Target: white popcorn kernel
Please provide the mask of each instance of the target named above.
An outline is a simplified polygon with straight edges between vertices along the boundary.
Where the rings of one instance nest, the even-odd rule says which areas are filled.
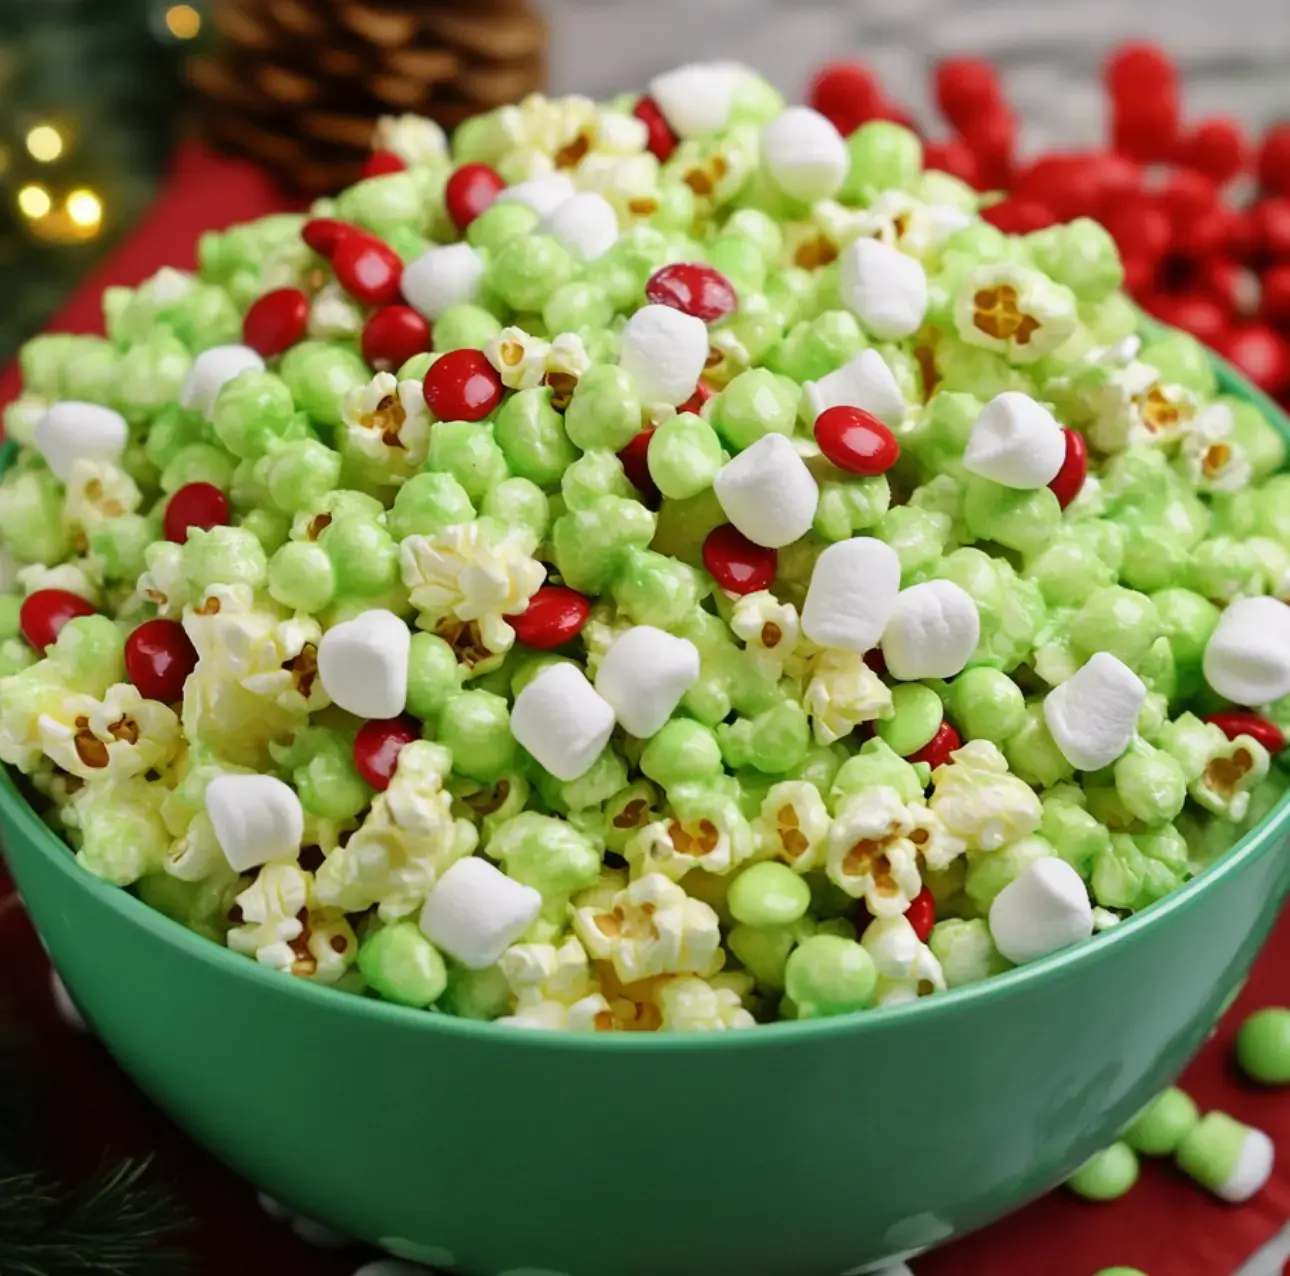
[[[511,879],[485,859],[472,857],[457,861],[440,878],[427,898],[419,919],[420,930],[437,947],[469,969],[483,969],[495,963],[505,950],[526,931],[541,909],[542,897],[537,890]]]
[[[1054,479],[1064,463],[1066,452],[1066,440],[1061,427],[1048,410],[1028,395],[1018,391],[1006,391],[987,402],[974,423],[963,456],[964,468],[971,473],[1011,488],[1024,490],[1044,487]]]
[[[1227,1177],[1213,1188],[1214,1194],[1223,1200],[1232,1203],[1243,1203],[1261,1191],[1270,1179],[1275,1159],[1275,1147],[1273,1141],[1264,1131],[1247,1126],[1233,1167]]]
[[[477,297],[486,266],[481,255],[468,243],[460,242],[444,246],[431,248],[404,267],[402,275],[402,291],[407,303],[428,320],[436,320],[450,307],[457,304],[473,302]]]
[[[559,206],[577,194],[573,181],[562,172],[515,183],[503,189],[497,197],[497,203],[516,202],[531,208],[541,219],[554,213]]]
[[[404,621],[388,610],[376,608],[362,612],[351,620],[335,625],[323,635],[317,649],[318,675],[328,696],[339,707],[364,719],[389,719],[401,714],[406,704],[408,659],[410,648],[410,633]]]
[[[817,645],[857,652],[868,651],[879,642],[888,623],[899,592],[900,562],[894,550],[886,543],[871,537],[855,537],[829,546],[819,556],[813,570],[801,616],[803,632]]]
[[[1204,652],[1203,671],[1208,685],[1220,695],[1238,704],[1253,706],[1263,705],[1290,693],[1290,607],[1276,598],[1259,596],[1234,601],[1222,614]]]
[[[946,580],[932,580],[912,586],[898,594],[881,642],[884,659],[891,676],[906,681],[928,678],[950,678],[962,671],[977,646],[980,635],[980,618],[975,600],[958,585]]]
[[[575,195],[558,206],[540,225],[538,229],[554,238],[578,260],[590,261],[599,257],[615,244],[619,236],[618,217],[612,205],[600,194],[588,190]]]
[[[303,809],[294,789],[270,775],[220,775],[209,783],[205,792],[205,806],[217,841],[231,867],[238,872],[244,872],[277,859],[296,855],[305,831]]]
[[[812,424],[821,413],[834,406],[853,406],[869,412],[892,429],[903,423],[906,412],[906,404],[896,379],[882,356],[874,349],[866,349],[845,365],[814,382],[807,381],[803,387],[804,399],[808,409],[808,424]]]
[[[178,401],[184,409],[199,412],[209,420],[219,391],[225,384],[247,370],[262,371],[266,364],[258,352],[245,345],[236,344],[211,348],[197,355],[179,392]]]
[[[511,715],[511,730],[516,740],[551,774],[564,781],[577,779],[587,771],[607,744],[615,723],[614,709],[596,690],[577,667],[569,663],[559,663],[544,670],[516,696]]]
[[[621,334],[619,364],[634,377],[643,404],[675,406],[685,402],[694,392],[709,352],[708,331],[702,320],[668,306],[652,304],[640,308],[628,321]]]
[[[748,539],[761,546],[777,548],[790,544],[810,530],[819,500],[818,485],[790,440],[778,433],[768,433],[724,465],[717,474],[713,484],[714,491],[727,518]]]
[[[630,735],[643,739],[655,735],[668,720],[683,696],[698,678],[700,670],[699,653],[693,643],[648,625],[637,625],[617,639],[602,660],[596,675],[595,690],[610,704],[618,721]]]
[[[1043,704],[1044,717],[1054,740],[1064,757],[1078,770],[1093,771],[1118,759],[1133,738],[1138,717],[1146,696],[1146,687],[1133,671],[1111,653],[1098,651],[1074,675],[1048,693]]]
[[[32,444],[58,479],[64,482],[68,480],[73,464],[80,459],[116,462],[123,452],[128,438],[128,427],[124,418],[115,410],[96,404],[68,400],[53,403],[37,421],[33,431]]]
[[[995,945],[1004,957],[1017,964],[1029,962],[1090,937],[1093,932],[1093,916],[1086,886],[1076,870],[1062,859],[1050,856],[1033,861],[1016,879],[1003,888],[990,906],[988,924]]]
[[[732,109],[735,79],[727,67],[717,64],[689,64],[656,76],[650,81],[649,92],[668,124],[679,137],[686,138],[718,132],[726,127]]]
[[[774,183],[790,197],[808,203],[831,197],[843,183],[849,170],[850,156],[846,143],[837,129],[827,118],[809,107],[790,107],[763,128],[761,139],[762,161]]]
[[[876,239],[857,239],[843,251],[839,264],[839,282],[842,299],[869,332],[882,340],[895,340],[910,336],[921,326],[928,304],[928,286],[925,270],[917,260]]]

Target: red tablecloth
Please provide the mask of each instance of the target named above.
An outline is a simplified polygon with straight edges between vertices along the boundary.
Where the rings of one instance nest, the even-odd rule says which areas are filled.
[[[250,1189],[200,1151],[139,1094],[98,1045],[61,1025],[50,1001],[46,960],[19,904],[0,874],[0,1012],[27,1028],[27,1045],[35,1071],[49,1083],[48,1115],[53,1143],[65,1165],[88,1172],[102,1164],[105,1155],[153,1152],[196,1220],[191,1242],[202,1276],[349,1276],[364,1258],[361,1251],[326,1252],[306,1246],[259,1211]],[[1221,1205],[1163,1164],[1146,1164],[1139,1186],[1119,1203],[1093,1206],[1055,1193],[1001,1223],[912,1264],[917,1276],[1089,1276],[1105,1266],[1133,1265],[1154,1276],[1228,1276],[1290,1220],[1290,1151],[1276,1180],[1253,1201],[1239,1208]],[[98,296],[105,284],[135,284],[162,265],[192,266],[198,234],[289,206],[265,176],[245,162],[221,159],[191,144],[180,148],[167,186],[129,240],[75,296],[50,326],[63,331],[100,331]],[[1231,1040],[1243,1017],[1261,1005],[1290,1003],[1290,918],[1287,914],[1233,1010],[1182,1081],[1203,1108],[1220,1108],[1269,1132],[1282,1148],[1290,1149],[1290,1091],[1265,1092],[1242,1083],[1229,1064]],[[0,404],[18,390],[13,368],[0,375]]]

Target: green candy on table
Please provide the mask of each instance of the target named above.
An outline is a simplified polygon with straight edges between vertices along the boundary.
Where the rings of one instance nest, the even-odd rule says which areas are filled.
[[[1267,1007],[1252,1014],[1243,1022],[1236,1039],[1235,1048],[1237,1061],[1248,1077],[1264,1085],[1273,1086],[1290,1085],[1290,1009],[1283,1007]]]
[[[1100,1202],[1115,1200],[1128,1193],[1136,1183],[1139,1175],[1139,1163],[1133,1148],[1125,1141],[1114,1143],[1090,1157],[1066,1182],[1065,1186],[1085,1200]]]
[[[1194,1101],[1184,1091],[1171,1086],[1156,1097],[1140,1112],[1123,1132],[1123,1140],[1140,1155],[1155,1156],[1169,1156],[1174,1154],[1183,1140],[1200,1122],[1200,1113]]]

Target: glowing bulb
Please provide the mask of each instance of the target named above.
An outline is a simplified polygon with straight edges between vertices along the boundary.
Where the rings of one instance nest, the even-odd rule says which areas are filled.
[[[44,217],[51,211],[52,203],[49,193],[41,186],[32,184],[22,187],[17,194],[18,206],[23,215],[30,220],[38,220]]]
[[[177,4],[169,7],[164,13],[164,21],[168,30],[176,39],[187,40],[195,38],[200,32],[202,21],[200,13],[190,4]]]
[[[77,189],[68,194],[66,201],[66,211],[72,222],[81,227],[97,226],[102,217],[102,202],[95,193],[86,189]]]
[[[27,150],[34,159],[42,163],[49,163],[58,159],[64,152],[64,139],[57,128],[48,124],[34,126],[27,134],[25,140]]]

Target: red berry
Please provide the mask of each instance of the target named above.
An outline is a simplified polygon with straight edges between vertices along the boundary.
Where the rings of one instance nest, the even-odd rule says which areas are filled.
[[[506,185],[500,175],[486,163],[471,163],[460,166],[452,173],[445,186],[444,193],[445,206],[449,217],[458,230],[465,230],[478,216],[489,208]]]
[[[1170,56],[1157,44],[1145,42],[1126,42],[1115,49],[1105,62],[1103,69],[1103,80],[1110,94],[1116,99],[1149,97],[1162,92],[1176,93],[1178,85],[1178,71]]]
[[[734,311],[737,305],[735,290],[725,276],[710,266],[697,263],[675,263],[660,268],[651,275],[645,286],[645,296],[651,303],[669,306],[709,324]]]
[[[730,593],[742,595],[769,588],[775,579],[778,556],[776,550],[759,546],[750,541],[731,524],[723,524],[713,529],[705,539],[702,550],[703,561],[707,570],[721,588]]]
[[[700,380],[697,384],[694,394],[682,404],[676,407],[677,414],[682,413],[700,414],[705,403],[709,401],[715,392],[707,382]]]
[[[1219,351],[1264,392],[1275,397],[1290,385],[1290,342],[1265,325],[1255,323],[1241,326],[1228,332],[1218,347]]]
[[[1000,101],[979,112],[960,129],[962,136],[976,158],[984,186],[1004,188],[1010,183],[1016,140],[1016,122],[1010,108]]]
[[[987,60],[973,57],[946,58],[937,64],[934,71],[934,88],[937,105],[944,117],[961,131],[983,112],[995,107],[1004,101],[996,69]]]
[[[1048,487],[1057,497],[1060,507],[1064,510],[1075,498],[1083,487],[1087,474],[1087,446],[1083,436],[1073,429],[1062,427],[1066,445],[1065,459],[1056,476],[1049,482]]]
[[[313,251],[329,259],[344,238],[356,233],[364,233],[349,223],[329,218],[312,218],[304,224],[301,230],[302,239]]]
[[[1290,197],[1269,197],[1260,200],[1250,211],[1251,227],[1256,251],[1261,257],[1272,260],[1290,260]]]
[[[961,737],[955,728],[947,721],[943,721],[931,741],[907,758],[912,763],[926,762],[933,771],[951,760],[950,755],[962,745]]]
[[[265,293],[252,304],[243,321],[243,342],[265,358],[280,355],[304,338],[307,329],[310,305],[308,297],[303,291],[293,288],[282,288]]]
[[[379,371],[394,371],[413,356],[429,350],[431,342],[431,326],[424,317],[407,305],[395,304],[375,311],[368,319],[363,330],[361,342],[363,356],[367,363]]]
[[[124,663],[130,681],[145,698],[171,704],[182,699],[186,680],[197,664],[198,655],[181,622],[172,619],[158,618],[143,622],[131,632],[124,645]]]
[[[176,543],[185,543],[191,528],[206,530],[229,523],[230,510],[227,498],[219,488],[207,482],[195,482],[184,485],[174,493],[167,504],[163,520],[163,530],[166,539]]]
[[[1190,333],[1206,344],[1216,347],[1230,326],[1230,312],[1213,297],[1198,293],[1162,293],[1142,299],[1142,304],[1147,311],[1162,322]]]
[[[1238,121],[1231,117],[1219,116],[1202,120],[1182,139],[1177,156],[1178,163],[1205,175],[1219,185],[1224,185],[1238,175],[1248,163],[1248,148],[1244,133]]]
[[[366,159],[361,170],[361,179],[367,179],[402,172],[407,169],[407,165],[402,158],[393,152],[382,150],[375,150]]]
[[[1290,196],[1290,120],[1276,124],[1268,129],[1263,138],[1259,152],[1257,167],[1258,179],[1263,190],[1268,193]]]
[[[426,402],[438,420],[478,421],[486,417],[502,400],[503,386],[500,377],[481,351],[473,349],[462,349],[445,353],[432,364],[425,376],[423,391]]]
[[[19,615],[19,630],[30,645],[42,654],[55,641],[64,625],[73,618],[96,614],[96,608],[84,598],[63,589],[41,589],[29,594],[21,605]]]
[[[647,504],[654,505],[661,501],[662,495],[654,481],[648,467],[648,447],[655,429],[651,427],[642,430],[617,454],[627,478],[646,500]]]
[[[332,265],[338,281],[349,294],[365,305],[376,306],[392,303],[400,299],[400,286],[403,269],[401,259],[387,244],[366,232],[357,231],[341,239],[332,256]]]
[[[1166,93],[1158,96],[1115,102],[1111,112],[1111,148],[1141,163],[1158,163],[1171,161],[1177,148],[1181,117],[1180,105],[1175,95]]]
[[[954,176],[977,189],[981,183],[980,170],[975,156],[969,147],[959,138],[953,138],[943,142],[928,144],[925,148],[924,157],[925,167],[929,170],[938,170]]]
[[[878,418],[861,408],[846,405],[828,408],[817,417],[814,426],[815,439],[825,457],[840,469],[862,476],[875,476],[885,473],[894,466],[900,455],[899,444],[890,429]]]
[[[1260,715],[1251,712],[1229,711],[1208,715],[1206,721],[1219,727],[1229,740],[1234,740],[1241,735],[1251,736],[1271,754],[1280,753],[1286,746],[1285,736],[1279,727]]]
[[[921,943],[926,943],[936,921],[935,902],[930,891],[925,885],[911,902],[904,915]]]
[[[569,641],[579,633],[587,621],[590,610],[590,600],[582,594],[567,587],[544,585],[532,596],[524,612],[506,616],[519,642],[525,646],[541,650],[555,648]]]
[[[361,776],[374,788],[382,791],[387,788],[396,770],[399,755],[404,746],[421,738],[420,724],[407,714],[396,718],[365,721],[358,731],[354,743],[354,763]]]
[[[661,162],[665,162],[672,154],[678,143],[678,139],[667,122],[656,102],[649,95],[640,98],[633,109],[633,115],[644,123],[647,129],[647,147]]]
[[[1269,266],[1262,277],[1259,315],[1265,322],[1284,329],[1290,327],[1290,261]]]
[[[1053,224],[1057,217],[1049,207],[1034,200],[1012,196],[983,210],[981,215],[985,221],[1006,233],[1016,235],[1026,234]]]
[[[808,92],[808,101],[811,107],[830,120],[843,136],[847,136],[862,124],[873,118],[883,103],[883,93],[875,74],[871,69],[857,62],[835,62],[824,65],[811,80]]]

